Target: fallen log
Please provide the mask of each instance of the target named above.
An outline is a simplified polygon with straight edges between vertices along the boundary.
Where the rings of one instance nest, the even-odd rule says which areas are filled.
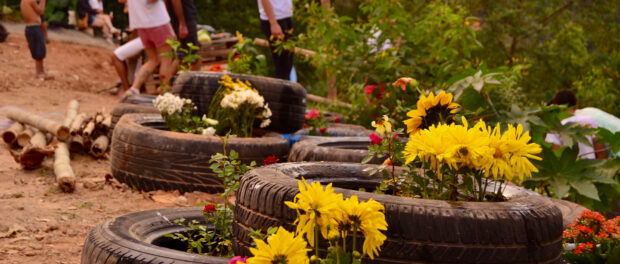
[[[3,131],[1,136],[4,142],[9,145],[13,145],[16,141],[17,139],[17,135],[24,130],[24,126],[21,123],[17,122],[14,124],[6,130]]]
[[[83,136],[88,138],[89,137],[91,136],[95,128],[95,122],[94,120],[90,120],[92,121],[88,122],[84,129],[82,133]]]
[[[103,157],[106,152],[107,149],[109,144],[109,140],[107,136],[103,135],[101,135],[95,140],[91,146],[89,154],[90,153],[94,158],[99,158]]]
[[[70,135],[73,136],[80,135],[82,131],[83,125],[83,124],[86,120],[87,117],[85,113],[81,113],[77,115],[76,115],[72,122],[71,126],[70,127]]]
[[[80,153],[84,151],[84,141],[83,137],[79,135],[74,135],[76,136],[72,136],[69,144],[69,148],[70,152],[75,153]]]
[[[77,115],[78,110],[79,108],[79,104],[77,100],[71,100],[68,105],[67,110],[64,121],[63,122],[63,126],[68,127],[70,127],[72,123],[72,122]]]
[[[17,142],[19,146],[24,147],[25,147],[30,144],[31,137],[35,134],[35,132],[32,128],[28,127],[25,127],[17,136]]]
[[[54,172],[58,184],[61,189],[66,192],[73,192],[75,188],[76,179],[73,171],[70,164],[70,159],[69,152],[67,146],[64,142],[58,142],[58,145],[55,151],[53,168],[54,166]]]
[[[65,140],[69,135],[69,130],[68,128],[49,119],[44,118],[26,111],[21,110],[13,108],[4,111],[6,117],[13,120],[32,126],[40,130],[45,131],[51,133],[56,136],[60,140]]]

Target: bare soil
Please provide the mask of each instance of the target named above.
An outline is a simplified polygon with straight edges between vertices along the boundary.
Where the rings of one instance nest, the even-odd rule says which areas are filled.
[[[71,164],[78,179],[75,193],[63,193],[56,183],[52,167],[53,157],[49,156],[39,169],[24,170],[13,159],[8,150],[8,146],[0,142],[0,263],[78,263],[85,238],[91,228],[108,219],[134,211],[177,206],[186,206],[215,201],[218,196],[199,193],[185,194],[182,198],[178,193],[162,192],[140,193],[110,179],[110,166],[108,158],[96,160],[85,154],[73,154]],[[117,97],[108,94],[105,90],[118,82],[118,76],[109,62],[110,48],[83,45],[58,41],[52,36],[52,43],[48,44],[44,68],[56,79],[49,81],[37,80],[34,75],[34,65],[24,35],[13,32],[5,42],[0,44],[0,110],[7,106],[14,106],[61,121],[70,99],[78,99],[81,111],[93,114],[98,111],[109,112],[118,101]],[[10,122],[5,118],[0,116],[0,130]]]

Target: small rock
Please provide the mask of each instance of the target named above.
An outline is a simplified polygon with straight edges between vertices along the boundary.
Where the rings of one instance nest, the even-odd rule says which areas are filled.
[[[26,256],[34,256],[36,255],[34,251],[25,251],[24,254]]]
[[[90,180],[86,179],[83,183],[83,187],[86,189],[92,190],[96,190],[98,186],[99,185]]]
[[[37,241],[41,241],[46,237],[43,235],[36,235],[35,238]]]
[[[72,248],[68,251],[73,254],[77,254],[80,253],[81,249],[79,248]]]
[[[69,210],[77,210],[78,208],[74,206],[70,206],[66,208]]]
[[[51,224],[53,225],[50,225],[43,231],[48,232],[54,231],[59,229],[59,226],[57,225]]]
[[[38,244],[31,244],[30,247],[31,248],[34,250],[41,250],[42,248],[42,246],[41,245],[37,243]]]
[[[184,196],[180,196],[176,198],[174,204],[179,206],[183,206],[187,205],[188,202],[186,197]]]
[[[25,209],[24,206],[17,206],[16,209],[20,211],[23,211]]]

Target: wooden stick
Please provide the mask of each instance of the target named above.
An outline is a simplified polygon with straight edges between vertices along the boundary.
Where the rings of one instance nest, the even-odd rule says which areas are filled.
[[[71,136],[75,136],[79,134],[81,134],[82,130],[83,123],[84,123],[86,118],[86,114],[84,113],[79,113],[74,119],[70,127],[70,134]]]
[[[101,135],[94,141],[90,149],[90,154],[94,157],[99,158],[103,156],[105,154],[108,147],[109,141],[108,137],[104,135]]]
[[[74,99],[75,100],[71,100],[68,105],[67,110],[64,121],[63,122],[63,126],[68,127],[70,127],[74,118],[76,117],[79,108],[79,104],[78,101]]]
[[[318,102],[331,104],[333,103],[338,106],[347,108],[351,109],[352,107],[352,105],[347,103],[342,102],[328,99],[328,98],[323,97],[315,95],[309,94],[307,94],[307,97],[308,101]]]
[[[82,136],[78,135],[74,136],[72,136],[70,141],[69,150],[73,153],[80,153],[84,151],[84,140]]]
[[[5,110],[5,116],[13,120],[30,125],[36,128],[53,134],[60,140],[66,139],[69,135],[69,130],[68,128],[49,119],[44,118],[26,111],[19,110],[14,108]]]
[[[18,145],[22,147],[26,147],[30,142],[31,137],[33,136],[35,132],[29,127],[25,127],[22,131],[22,132],[17,135],[17,139]]]
[[[92,134],[95,128],[95,122],[94,120],[90,120],[92,121],[88,122],[84,129],[82,133],[82,135],[86,137],[90,137]]]
[[[73,171],[70,164],[70,159],[69,152],[67,146],[64,142],[59,142],[57,147],[55,151],[54,169],[54,173],[58,184],[61,189],[66,192],[73,192],[75,188],[76,179]]]
[[[306,56],[306,57],[310,57],[316,55],[316,52],[311,50],[303,49],[304,48],[295,47],[294,49],[294,53],[300,54]],[[255,38],[253,42],[253,44],[258,45],[256,46],[268,47],[270,46],[268,41],[264,39],[259,38]]]
[[[17,139],[17,135],[24,130],[24,127],[21,123],[17,122],[14,124],[6,130],[3,131],[1,136],[3,140],[6,144],[11,145],[15,143]]]
[[[28,145],[18,152],[11,152],[15,160],[22,165],[25,169],[31,169],[36,168],[42,163],[46,156],[54,152],[54,148],[51,146],[47,146],[47,142],[45,134],[41,131],[37,131],[32,137]]]

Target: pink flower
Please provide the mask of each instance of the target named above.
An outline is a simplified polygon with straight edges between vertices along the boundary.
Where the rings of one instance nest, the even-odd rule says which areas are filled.
[[[371,85],[367,85],[365,88],[365,94],[369,95],[373,93],[374,89],[377,85],[375,84]]]
[[[324,127],[322,127],[319,129],[320,133],[324,134],[326,132],[326,128]]]
[[[228,264],[233,264],[246,263],[246,260],[249,258],[247,257],[236,256],[234,257],[230,260]]]
[[[215,205],[211,204],[208,204],[204,206],[203,212],[206,213],[210,213],[216,211]]]
[[[318,116],[319,115],[319,111],[315,109],[313,109],[307,114],[305,114],[305,118],[308,119],[312,119]]]
[[[373,146],[382,142],[383,139],[376,134],[374,133],[373,133],[369,135],[370,140],[371,138],[371,143]]]
[[[334,123],[339,123],[340,122],[340,118],[339,117],[335,117],[334,119]]]

